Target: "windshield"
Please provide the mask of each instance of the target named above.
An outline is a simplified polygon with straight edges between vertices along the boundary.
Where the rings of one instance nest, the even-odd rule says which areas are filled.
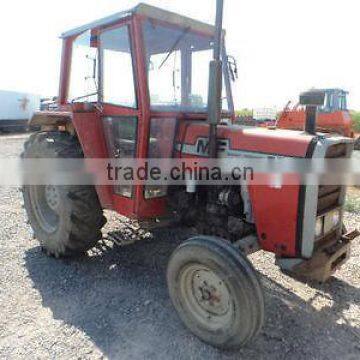
[[[152,110],[165,111],[207,112],[209,74],[209,64],[212,59],[213,53],[213,37],[201,35],[192,32],[190,28],[182,28],[168,27],[156,24],[150,20],[144,23],[144,35],[146,50],[148,77],[151,106]],[[223,100],[223,109],[228,111],[227,97],[224,89]]]
[[[343,111],[347,111],[347,93],[342,91],[326,91],[324,106],[320,107],[319,111],[324,112]]]

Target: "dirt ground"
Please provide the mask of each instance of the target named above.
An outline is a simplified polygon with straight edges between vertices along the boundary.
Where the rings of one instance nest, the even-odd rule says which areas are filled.
[[[259,337],[243,349],[235,352],[221,352],[202,343],[184,328],[173,309],[168,296],[165,279],[165,271],[169,255],[181,241],[192,235],[188,229],[159,230],[148,236],[141,236],[144,240],[125,246],[117,246],[106,240],[88,256],[75,261],[50,259],[42,254],[36,241],[31,240],[30,230],[26,223],[19,192],[14,188],[0,188],[1,201],[0,206],[0,359],[32,358],[41,359],[204,359],[360,359],[360,241],[355,241],[351,260],[326,284],[303,284],[279,272],[272,255],[263,253],[255,254],[251,259],[259,273],[265,291],[266,311],[266,324]],[[21,150],[25,136],[0,136],[0,153],[2,157],[17,156]],[[109,222],[105,230],[105,239],[108,232],[115,232],[126,242],[127,234],[120,219],[112,214],[107,214]],[[345,218],[348,228],[359,226],[360,216],[348,213]]]
[[[354,154],[354,158],[359,159],[360,159],[360,151],[356,151]],[[359,136],[360,138],[360,135]]]

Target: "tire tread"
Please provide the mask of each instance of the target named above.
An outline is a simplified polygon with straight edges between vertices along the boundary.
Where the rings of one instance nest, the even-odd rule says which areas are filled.
[[[102,237],[101,229],[105,225],[106,221],[94,186],[82,185],[63,186],[67,193],[67,200],[70,205],[70,213],[71,225],[66,231],[66,235],[61,241],[56,250],[49,250],[46,246],[46,241],[42,241],[42,246],[49,255],[59,257],[70,257],[82,254],[94,247]],[[33,158],[35,153],[39,157],[78,159],[83,157],[83,153],[77,138],[67,133],[61,132],[39,132],[31,135],[24,145],[24,150],[20,157],[25,158]],[[29,186],[23,186],[22,190],[24,197],[24,204],[26,210],[29,216],[33,210],[29,196]],[[32,227],[36,236],[36,225]],[[33,219],[33,215],[28,218]]]

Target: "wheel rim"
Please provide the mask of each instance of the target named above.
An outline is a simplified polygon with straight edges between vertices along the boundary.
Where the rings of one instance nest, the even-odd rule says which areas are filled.
[[[44,231],[48,233],[52,233],[56,231],[58,227],[59,221],[59,212],[60,198],[59,189],[55,186],[49,185],[44,186],[32,186],[30,190],[35,215],[39,224]]]
[[[234,304],[231,293],[227,284],[213,271],[208,267],[201,264],[192,264],[183,269],[180,275],[180,287],[185,306],[194,319],[204,327],[212,331],[215,331],[229,325],[233,319],[234,311]]]
[[[55,213],[56,211],[57,213],[60,202],[60,195],[58,190],[57,187],[56,187],[52,185],[49,185],[45,186],[45,198],[48,205]]]

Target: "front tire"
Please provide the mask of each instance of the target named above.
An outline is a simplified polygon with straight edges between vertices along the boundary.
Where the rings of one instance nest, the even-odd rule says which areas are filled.
[[[81,255],[93,247],[102,237],[101,230],[106,221],[94,186],[73,185],[69,186],[51,185],[24,185],[23,190],[24,205],[29,221],[34,233],[34,237],[38,239],[43,249],[49,256],[62,257],[76,256]],[[29,159],[44,158],[71,159],[83,157],[81,147],[76,138],[67,133],[55,132],[34,133],[25,144],[22,159]]]
[[[354,145],[354,149],[358,151],[360,150],[360,135],[356,140]]]
[[[217,347],[225,349],[239,348],[258,335],[263,325],[264,319],[264,302],[262,289],[258,278],[250,262],[228,242],[218,238],[203,236],[198,236],[184,243],[174,252],[168,265],[167,279],[170,296],[175,308],[185,325],[197,336],[205,342]]]

